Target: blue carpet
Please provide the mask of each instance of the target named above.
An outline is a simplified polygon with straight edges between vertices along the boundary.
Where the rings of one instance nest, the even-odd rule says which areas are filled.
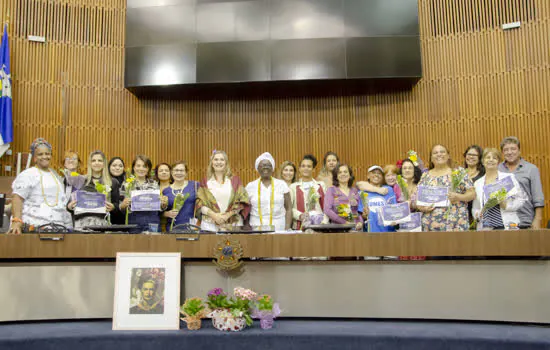
[[[209,320],[203,320],[203,328],[195,332],[184,329],[177,331],[111,331],[112,324],[108,321],[6,324],[0,326],[0,350],[7,350],[62,350],[66,349],[83,350],[93,349],[106,350],[132,350],[151,349],[162,350],[175,349],[198,350],[249,350],[266,349],[303,350],[394,349],[421,350],[454,349],[497,350],[519,349],[523,350],[538,349],[550,349],[550,328],[518,325],[420,322],[321,320],[302,321],[294,320],[277,320],[272,330],[261,330],[258,324],[239,333],[224,333],[214,329]]]

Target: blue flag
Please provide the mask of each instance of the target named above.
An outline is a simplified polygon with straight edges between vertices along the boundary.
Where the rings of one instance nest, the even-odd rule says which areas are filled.
[[[11,84],[10,63],[9,48],[7,27],[6,23],[4,30],[0,47],[0,77],[1,83],[0,90],[1,94],[0,101],[0,145],[7,144],[13,142],[12,104]]]

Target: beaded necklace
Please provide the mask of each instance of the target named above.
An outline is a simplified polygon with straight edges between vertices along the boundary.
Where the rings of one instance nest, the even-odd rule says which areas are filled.
[[[271,227],[273,219],[274,198],[274,181],[272,176],[271,179],[271,187],[270,208],[270,217],[269,224]],[[260,225],[264,226],[263,225],[263,222],[261,206],[261,186],[262,182],[260,178],[259,180],[258,185],[258,212],[260,220]]]
[[[50,207],[56,207],[58,204],[59,200],[60,184],[57,179],[57,178],[50,168],[48,171],[52,176],[56,184],[57,189],[56,192],[56,196],[55,203],[53,204],[48,203],[43,183],[43,177],[42,170],[41,170],[37,167],[39,171],[40,176],[40,180],[42,196],[45,204]]]

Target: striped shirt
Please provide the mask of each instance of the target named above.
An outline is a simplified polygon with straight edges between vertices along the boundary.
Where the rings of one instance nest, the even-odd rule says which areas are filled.
[[[503,227],[504,225],[501,214],[499,205],[498,205],[489,209],[483,214],[482,221],[483,227],[493,227],[491,228],[499,227]],[[495,180],[495,181],[499,181],[498,176]],[[488,200],[488,197],[484,199]]]
[[[503,227],[504,225],[501,214],[499,205],[496,206],[491,208],[486,211],[483,215],[482,222],[483,220],[483,227],[490,227],[494,228],[499,227]]]

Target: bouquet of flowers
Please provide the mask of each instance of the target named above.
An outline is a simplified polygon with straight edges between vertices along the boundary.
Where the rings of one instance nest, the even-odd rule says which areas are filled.
[[[125,190],[124,195],[125,193],[126,198],[130,198],[131,194],[131,191],[134,190],[136,185],[135,178],[133,175],[128,175],[125,181]],[[130,210],[129,209],[129,205],[126,209],[125,220],[125,224],[128,225],[128,218]]]
[[[315,211],[317,204],[320,199],[320,194],[316,191],[314,186],[309,188],[306,197],[306,206],[305,217],[301,225],[302,229],[312,224],[320,224],[323,220],[324,215]]]
[[[467,173],[465,169],[461,167],[457,168],[451,172],[451,186],[450,191],[455,192],[455,194],[458,190]],[[451,210],[451,205],[449,205],[444,216],[448,221]]]
[[[106,196],[106,200],[109,201],[110,201],[110,199],[111,187],[107,185],[102,184],[98,182],[95,184],[95,188],[97,192],[102,194]],[[107,213],[106,218],[109,225],[111,224],[110,217],[110,213]]]
[[[82,175],[81,175],[77,172],[70,172],[67,170],[61,170],[62,173],[66,180],[67,184],[71,186],[77,190],[79,190],[85,185],[87,178],[86,176]]]
[[[179,193],[175,196],[172,210],[178,211],[178,215],[183,206],[186,200],[190,195],[189,193],[181,194],[183,193]],[[170,231],[172,231],[174,225],[175,219],[176,218],[173,218],[170,227]]]
[[[317,202],[319,201],[320,197],[319,193],[316,191],[314,186],[311,186],[308,192],[307,199],[307,212],[315,210]]]
[[[353,221],[355,216],[352,213],[350,205],[342,203],[343,204],[339,204],[336,206],[337,212],[339,217],[346,219],[346,221],[351,222]]]
[[[477,227],[477,223],[482,220],[483,216],[489,209],[499,205],[507,199],[508,192],[505,188],[501,188],[501,189],[497,191],[490,194],[487,201],[484,205],[478,217],[471,223],[470,229],[474,229]]]
[[[187,298],[184,304],[180,307],[180,312],[184,317],[180,319],[187,323],[188,329],[192,330],[196,330],[201,328],[201,319],[207,316],[208,311],[202,299],[194,297],[196,298]]]
[[[252,317],[260,320],[260,324],[263,329],[267,329],[272,328],[274,319],[280,315],[281,311],[278,303],[274,303],[272,297],[266,294],[258,298],[256,302],[252,313]]]
[[[398,175],[397,178],[397,183],[406,202],[407,201],[408,201],[410,197],[410,195],[408,189],[408,185],[401,175]]]
[[[467,174],[465,169],[461,167],[459,167],[451,172],[451,191],[456,192],[460,186],[466,175]]]
[[[361,201],[364,209],[367,208],[368,208],[368,193],[364,191],[362,191],[359,193],[360,199]]]
[[[107,200],[109,200],[110,199],[111,187],[107,185],[102,184],[98,182],[98,183],[95,184],[95,188],[97,192],[105,195]]]

